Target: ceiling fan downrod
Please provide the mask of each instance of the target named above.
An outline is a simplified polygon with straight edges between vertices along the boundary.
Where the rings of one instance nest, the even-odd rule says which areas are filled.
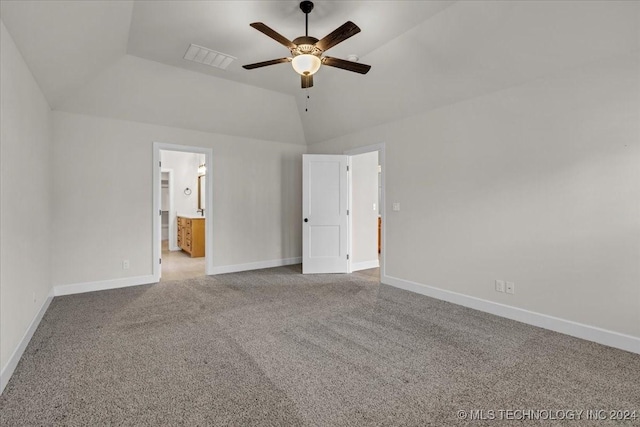
[[[313,10],[314,6],[313,2],[309,1],[302,1],[299,6],[301,10],[305,13],[305,37],[308,37],[308,14]]]

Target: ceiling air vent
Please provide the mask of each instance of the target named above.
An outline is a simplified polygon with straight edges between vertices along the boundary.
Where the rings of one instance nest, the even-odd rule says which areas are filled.
[[[222,69],[226,69],[231,62],[237,58],[200,46],[193,44],[191,44],[184,56],[184,59]]]

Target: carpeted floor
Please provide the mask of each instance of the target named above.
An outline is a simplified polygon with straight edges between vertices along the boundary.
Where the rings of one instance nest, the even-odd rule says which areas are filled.
[[[413,425],[448,426],[515,425],[502,410],[540,410],[537,416],[561,418],[562,414],[543,410],[640,410],[640,356],[536,328],[379,284],[375,272],[347,275],[300,275],[300,265],[55,298],[0,400],[0,424],[4,426],[67,425],[74,426],[115,425],[148,426],[173,425],[269,425],[274,426]],[[546,420],[515,423],[519,425],[640,425],[640,419],[634,422],[588,421],[586,412],[579,421]],[[461,411],[474,411],[485,420],[460,419]]]

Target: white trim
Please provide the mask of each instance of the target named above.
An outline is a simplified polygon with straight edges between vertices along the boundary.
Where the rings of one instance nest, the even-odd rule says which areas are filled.
[[[372,260],[370,261],[366,261],[362,262],[354,263],[351,264],[351,268],[352,272],[368,269],[377,268],[379,268],[380,262],[379,264],[379,260]]]
[[[1,395],[15,370],[26,348],[54,297],[54,292],[51,290],[30,324],[19,343],[0,373],[0,393]]]
[[[158,214],[160,209],[161,195],[161,181],[160,150],[158,147],[159,143],[153,142],[152,161],[152,234],[152,274],[155,281],[159,281],[161,276],[161,269],[159,263],[161,255],[161,219]]]
[[[302,257],[293,257],[295,258],[290,258],[256,262],[250,263],[231,265],[214,267],[212,274],[221,274],[245,271],[277,267],[289,265],[300,264],[302,261]]]
[[[138,276],[107,280],[72,284],[54,286],[54,295],[59,296],[83,293],[97,291],[113,289],[156,283],[157,283],[153,275],[147,275],[143,276]]]
[[[347,179],[347,190],[348,194],[347,199],[347,208],[349,212],[347,220],[347,252],[350,256],[347,261],[347,273],[351,273],[354,271],[351,258],[353,257],[353,182],[352,175],[353,177],[352,157],[347,155],[347,164],[348,168]]]
[[[384,277],[386,273],[386,233],[387,229],[386,224],[386,143],[382,142],[382,143],[359,147],[344,151],[343,154],[350,156],[378,151],[378,159],[381,170],[381,198],[378,202],[381,208],[380,212],[382,224],[381,241],[381,247],[380,256],[378,264],[380,269],[380,277]],[[352,191],[351,186],[349,183],[349,202],[351,205]],[[351,241],[352,239],[350,227],[349,234],[349,247],[351,250]],[[356,271],[356,269],[352,269],[352,271]]]
[[[205,176],[206,199],[205,218],[205,275],[212,275],[214,270],[213,238],[214,234],[212,217],[213,211],[213,151],[211,148],[173,144],[157,142],[153,142],[152,169],[152,175],[153,179],[152,186],[153,190],[152,197],[153,201],[152,206],[152,268],[153,282],[158,282],[160,279],[161,267],[158,261],[161,256],[161,222],[158,213],[160,206],[160,170],[159,163],[161,150],[204,154],[208,172]]]
[[[640,354],[640,338],[556,317],[482,299],[414,282],[385,275],[381,279],[382,283],[434,298],[521,322],[527,324],[535,326],[631,352]]]

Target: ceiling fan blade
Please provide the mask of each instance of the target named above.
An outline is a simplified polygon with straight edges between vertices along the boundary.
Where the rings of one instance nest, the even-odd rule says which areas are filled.
[[[290,62],[292,61],[292,58],[282,58],[256,63],[245,65],[243,65],[243,68],[248,70],[277,64],[281,63]]]
[[[266,25],[260,21],[255,23],[251,23],[250,26],[261,32],[271,38],[290,49],[294,49],[298,46],[291,41]]]
[[[301,86],[303,89],[313,87],[313,75],[301,75]]]
[[[343,69],[346,70],[362,74],[366,74],[372,66],[351,61],[330,57],[322,57],[322,63],[325,65]]]
[[[344,24],[326,36],[315,44],[316,47],[323,51],[325,51],[358,33],[361,31],[357,25],[350,21],[349,21]]]

